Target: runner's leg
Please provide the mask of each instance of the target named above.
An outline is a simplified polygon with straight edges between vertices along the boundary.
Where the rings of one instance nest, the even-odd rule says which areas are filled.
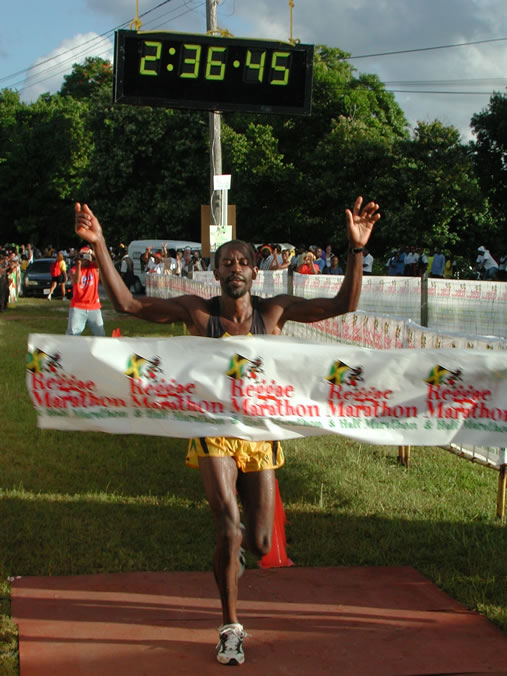
[[[256,472],[239,473],[237,484],[238,491],[243,507],[246,530],[244,547],[260,558],[271,550],[271,545],[275,508],[275,471],[271,469],[266,469]]]
[[[240,527],[240,518],[238,505],[236,497],[236,484],[238,476],[238,471],[235,460],[231,457],[199,457],[199,467],[209,505],[215,520],[216,532],[216,546],[213,563],[215,579],[219,590],[222,605],[223,621],[224,625],[238,622],[236,607],[238,591],[239,548],[241,544],[242,535]]]

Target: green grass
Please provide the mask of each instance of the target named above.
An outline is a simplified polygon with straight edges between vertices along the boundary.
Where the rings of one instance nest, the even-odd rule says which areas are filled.
[[[25,387],[24,361],[28,333],[65,333],[68,308],[63,303],[24,299],[0,317],[0,342],[3,358],[0,404],[2,427],[0,493],[0,674],[18,675],[16,627],[10,618],[9,575],[58,575],[147,570],[210,570],[215,535],[197,471],[184,468],[186,440],[40,430]],[[497,473],[434,448],[413,448],[410,470],[397,464],[397,448],[359,444],[343,437],[330,436],[285,442],[287,464],[277,474],[286,514],[289,555],[298,566],[414,566],[458,601],[484,614],[507,632],[507,529],[495,516]],[[104,312],[107,334],[119,326],[123,335],[182,335],[182,326],[161,326],[118,317],[106,302]]]

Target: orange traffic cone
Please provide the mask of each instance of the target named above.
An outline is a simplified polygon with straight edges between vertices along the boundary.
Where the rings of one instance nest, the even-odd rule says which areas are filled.
[[[275,478],[275,486],[276,490],[275,501],[275,512],[272,539],[272,546],[270,552],[263,556],[259,563],[260,568],[287,567],[294,565],[293,561],[288,558],[286,551],[286,542],[285,529],[286,517],[281,498],[278,485],[278,481]]]
[[[112,337],[120,337],[122,336],[121,332],[119,328],[115,328],[117,329],[113,329],[112,333]]]

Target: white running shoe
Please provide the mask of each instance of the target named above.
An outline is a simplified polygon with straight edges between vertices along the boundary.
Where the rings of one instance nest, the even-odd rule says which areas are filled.
[[[51,294],[49,294],[47,298],[48,301],[51,301],[52,299]]]
[[[243,641],[246,635],[240,623],[222,625],[219,629],[219,641],[216,647],[217,653],[217,661],[222,664],[227,665],[239,665],[244,663]]]

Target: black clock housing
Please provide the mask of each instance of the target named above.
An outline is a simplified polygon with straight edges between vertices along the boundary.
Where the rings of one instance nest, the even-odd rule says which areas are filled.
[[[254,39],[226,38],[206,35],[158,32],[150,33],[122,30],[115,33],[115,49],[113,99],[115,103],[220,111],[235,111],[259,113],[276,113],[294,115],[310,115],[312,98],[313,56],[313,45],[295,44]]]

